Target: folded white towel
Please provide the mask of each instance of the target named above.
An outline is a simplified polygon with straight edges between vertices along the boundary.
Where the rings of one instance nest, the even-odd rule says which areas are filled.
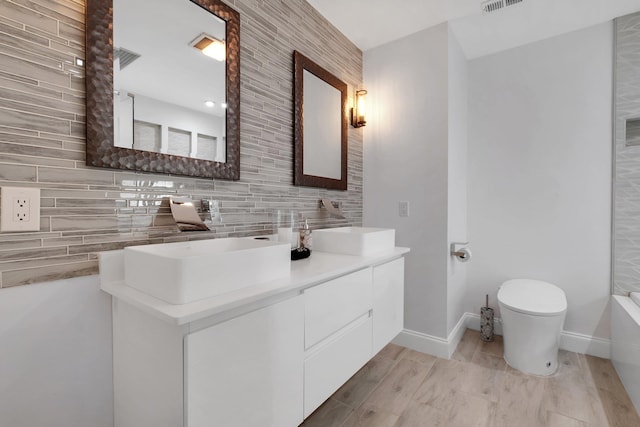
[[[630,294],[630,298],[637,304],[640,306],[640,292],[631,292]]]

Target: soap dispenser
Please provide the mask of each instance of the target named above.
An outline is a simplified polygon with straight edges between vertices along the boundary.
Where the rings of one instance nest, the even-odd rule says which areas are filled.
[[[312,249],[311,248],[312,241],[311,230],[309,226],[306,217],[304,220],[304,224],[301,224],[299,231],[299,244],[300,248]]]
[[[291,260],[298,260],[305,259],[309,257],[311,253],[310,247],[310,237],[311,231],[308,224],[307,220],[305,218],[304,223],[300,219],[300,226],[296,235],[298,238],[298,248],[291,250]]]

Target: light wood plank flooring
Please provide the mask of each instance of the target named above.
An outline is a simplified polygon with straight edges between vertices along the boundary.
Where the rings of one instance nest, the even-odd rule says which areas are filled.
[[[392,344],[388,345],[355,375],[303,423],[303,427],[351,427],[355,426],[378,427],[418,426],[423,427],[453,426],[528,427],[640,427],[640,419],[609,360],[564,351],[560,351],[560,366],[558,372],[550,377],[527,376],[509,367],[502,358],[502,339],[498,335],[495,342],[483,343],[478,332],[467,330],[451,360],[445,360]]]

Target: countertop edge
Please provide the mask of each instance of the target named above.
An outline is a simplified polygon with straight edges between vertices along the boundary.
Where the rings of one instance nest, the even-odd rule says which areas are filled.
[[[366,268],[382,264],[401,257],[410,252],[410,248],[396,247],[392,251],[366,256],[355,256],[315,252],[309,259],[292,262],[292,271],[289,277],[280,279],[205,299],[179,305],[171,304],[127,286],[123,281],[111,281],[101,280],[100,288],[112,296],[141,310],[146,313],[176,326],[180,326],[211,317],[227,314],[232,318],[234,313],[248,307],[255,309],[277,302],[279,296],[285,299],[317,284]],[[335,267],[320,268],[318,272],[313,270],[313,263],[319,259],[320,263],[335,264]],[[309,274],[304,270],[312,270]]]

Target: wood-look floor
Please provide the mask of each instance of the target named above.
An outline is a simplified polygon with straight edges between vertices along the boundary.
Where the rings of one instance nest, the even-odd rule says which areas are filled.
[[[509,367],[502,357],[503,350],[501,336],[491,343],[482,343],[478,332],[467,330],[451,360],[445,360],[392,344],[388,345],[355,375],[303,423],[303,427],[351,427],[355,426],[378,427],[418,426],[423,427],[453,426],[528,427],[640,427],[640,419],[609,360],[564,351],[560,352],[560,366],[557,373],[549,378],[526,375]]]

